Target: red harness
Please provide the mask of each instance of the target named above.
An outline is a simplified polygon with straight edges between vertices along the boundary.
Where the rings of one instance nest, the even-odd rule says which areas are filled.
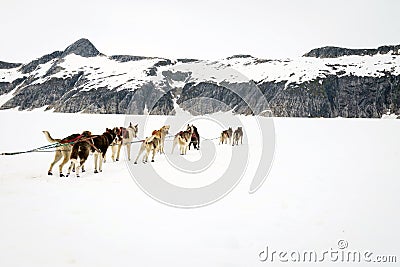
[[[76,141],[84,136],[85,135],[80,134],[82,135],[78,135],[77,137],[67,140],[63,140],[59,143],[65,144],[66,143],[71,143]]]

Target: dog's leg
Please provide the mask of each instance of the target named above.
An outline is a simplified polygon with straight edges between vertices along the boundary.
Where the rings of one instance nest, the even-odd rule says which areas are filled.
[[[54,159],[52,163],[51,163],[48,171],[48,175],[53,175],[52,173],[52,169],[55,164],[62,158],[62,154],[60,150],[56,150]]]
[[[117,144],[113,144],[111,147],[111,157],[113,162],[117,161],[116,160],[116,158],[117,150],[119,145]]]
[[[71,159],[71,163],[70,167],[73,166],[74,166],[75,170],[76,177],[79,177],[79,167],[78,160],[76,159]],[[67,178],[69,176],[70,172],[70,170],[68,170]]]
[[[145,156],[144,156],[146,164],[148,162],[148,158],[152,149],[152,144],[147,144],[146,147],[146,151]]]
[[[66,176],[66,177],[70,177],[69,176],[71,172],[71,170],[74,170],[75,172],[75,166],[72,160],[71,159],[70,166],[69,165],[68,170]]]
[[[173,141],[173,144],[171,154],[173,154],[173,152],[176,146],[177,142],[177,137],[175,137]]]
[[[126,144],[126,146],[128,157],[128,161],[132,160],[131,159],[131,143],[130,142]]]
[[[151,162],[154,162],[154,159],[157,151],[154,147],[153,149],[152,158]]]
[[[140,147],[139,151],[136,158],[134,162],[134,164],[137,164],[137,162],[140,156],[144,150],[144,143],[142,143]]]
[[[86,160],[85,159],[81,159],[80,164],[78,168],[79,169],[80,169],[82,173],[86,171],[85,170],[84,165]],[[79,177],[78,175],[77,177]]]
[[[143,158],[143,162],[146,163],[148,162],[148,158],[150,153],[151,148],[150,150],[149,143],[146,147],[146,152]]]
[[[102,162],[103,160],[101,159],[105,158],[105,153],[99,153],[99,159],[100,157],[99,166],[99,172],[102,172]]]
[[[63,159],[62,163],[59,166],[59,173],[60,177],[64,177],[62,170],[64,165],[69,161],[70,157],[70,151],[62,151]]]
[[[94,167],[95,165],[94,169],[94,173],[98,173],[98,164],[99,154],[98,152],[94,152]]]
[[[185,149],[186,147],[185,154],[187,154],[188,148],[188,144],[186,144],[186,145]]]
[[[117,154],[116,159],[116,161],[119,161],[120,153],[121,149],[123,145],[123,140],[121,140],[118,144]]]

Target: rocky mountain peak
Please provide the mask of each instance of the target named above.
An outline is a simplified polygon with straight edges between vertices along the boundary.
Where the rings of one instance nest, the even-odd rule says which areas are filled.
[[[253,56],[244,54],[236,54],[238,55],[234,55],[226,58],[226,59],[230,60],[228,59],[243,58],[253,58]]]
[[[83,38],[78,40],[69,46],[63,51],[62,56],[63,57],[64,57],[70,54],[74,54],[79,55],[83,57],[93,57],[99,55],[100,53],[96,48],[88,39]]]
[[[307,53],[302,56],[306,57],[327,58],[335,58],[343,56],[349,56],[354,55],[363,56],[367,55],[372,56],[378,54],[386,54],[390,53],[394,55],[400,55],[400,45],[389,45],[387,46],[381,46],[375,49],[355,49],[345,48],[339,47],[329,46],[313,49]]]

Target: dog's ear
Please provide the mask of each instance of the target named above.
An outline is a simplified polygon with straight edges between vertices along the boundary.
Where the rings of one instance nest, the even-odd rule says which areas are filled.
[[[132,123],[130,122],[129,126],[132,127]]]
[[[137,128],[138,126],[138,124],[137,124],[133,127]]]

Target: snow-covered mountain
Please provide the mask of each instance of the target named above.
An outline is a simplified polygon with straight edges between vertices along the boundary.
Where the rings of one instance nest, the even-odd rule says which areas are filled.
[[[59,112],[118,113],[143,114],[147,112],[154,114],[173,114],[176,105],[195,114],[231,110],[236,113],[245,114],[258,114],[270,109],[275,116],[316,117],[380,117],[389,110],[395,114],[400,114],[400,46],[386,46],[375,49],[350,49],[331,47],[317,48],[299,58],[278,60],[256,58],[249,55],[238,55],[215,61],[188,59],[171,59],[123,55],[107,56],[99,52],[89,40],[81,39],[61,51],[56,51],[26,64],[0,62],[0,109],[7,109],[17,107],[21,110],[43,107]],[[268,107],[256,97],[249,96],[245,101],[233,91],[238,90],[244,94],[255,85],[259,87],[269,103]]]

